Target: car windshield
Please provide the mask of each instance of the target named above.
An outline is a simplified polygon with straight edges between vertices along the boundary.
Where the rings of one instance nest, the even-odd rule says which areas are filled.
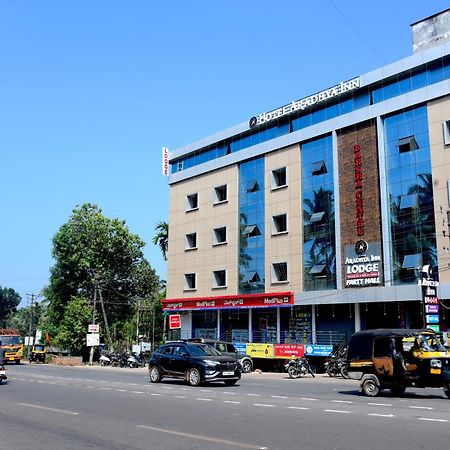
[[[20,336],[8,336],[2,335],[1,337],[0,335],[0,340],[2,343],[2,345],[15,345],[20,344]]]
[[[195,356],[202,356],[206,355],[211,356],[219,356],[222,354],[219,352],[214,348],[208,345],[204,344],[200,344],[198,345],[188,345],[188,348],[191,354]]]
[[[424,335],[419,335],[419,337],[420,345],[423,351],[428,352],[446,352],[445,348],[440,342],[437,338],[437,337],[433,335],[423,334]]]

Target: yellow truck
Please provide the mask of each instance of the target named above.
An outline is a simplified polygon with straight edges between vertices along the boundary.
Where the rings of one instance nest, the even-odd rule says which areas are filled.
[[[19,365],[23,355],[23,345],[21,336],[17,329],[0,329],[0,346],[3,350],[3,361],[0,361],[0,365],[12,362]]]

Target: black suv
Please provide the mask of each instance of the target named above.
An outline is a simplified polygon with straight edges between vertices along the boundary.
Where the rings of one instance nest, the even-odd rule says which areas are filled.
[[[213,347],[223,355],[231,356],[237,358],[241,366],[242,373],[250,373],[253,369],[253,363],[252,358],[248,355],[243,353],[239,353],[233,344],[229,342],[212,339],[204,338],[194,338],[187,340],[190,342],[199,342],[207,344]]]
[[[226,356],[222,354],[209,345],[201,343],[177,342],[171,342],[163,345],[156,350],[152,355],[149,361],[149,376],[150,382],[157,383],[164,377],[172,377],[184,379],[192,386],[197,386],[203,383],[209,382],[222,381],[228,386],[234,385],[241,377],[240,367],[238,362],[235,357]]]

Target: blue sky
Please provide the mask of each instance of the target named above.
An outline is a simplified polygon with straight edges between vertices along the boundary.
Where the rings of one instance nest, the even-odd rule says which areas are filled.
[[[76,205],[88,202],[99,204],[106,216],[124,219],[131,230],[148,243],[144,253],[159,275],[165,279],[166,267],[158,249],[151,242],[156,222],[168,218],[168,183],[161,173],[161,146],[176,148],[246,120],[253,116],[412,54],[410,23],[449,7],[448,1],[440,0],[380,0],[376,2],[341,0],[260,2],[228,1],[116,1],[112,0],[22,1],[2,0],[0,4],[0,286],[13,287],[26,300],[26,293],[38,293],[47,283],[51,265],[51,240]]]

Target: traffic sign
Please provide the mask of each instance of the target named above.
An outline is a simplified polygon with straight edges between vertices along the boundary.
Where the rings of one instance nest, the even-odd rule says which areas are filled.
[[[88,333],[99,333],[99,325],[95,324],[89,324],[88,327]]]

